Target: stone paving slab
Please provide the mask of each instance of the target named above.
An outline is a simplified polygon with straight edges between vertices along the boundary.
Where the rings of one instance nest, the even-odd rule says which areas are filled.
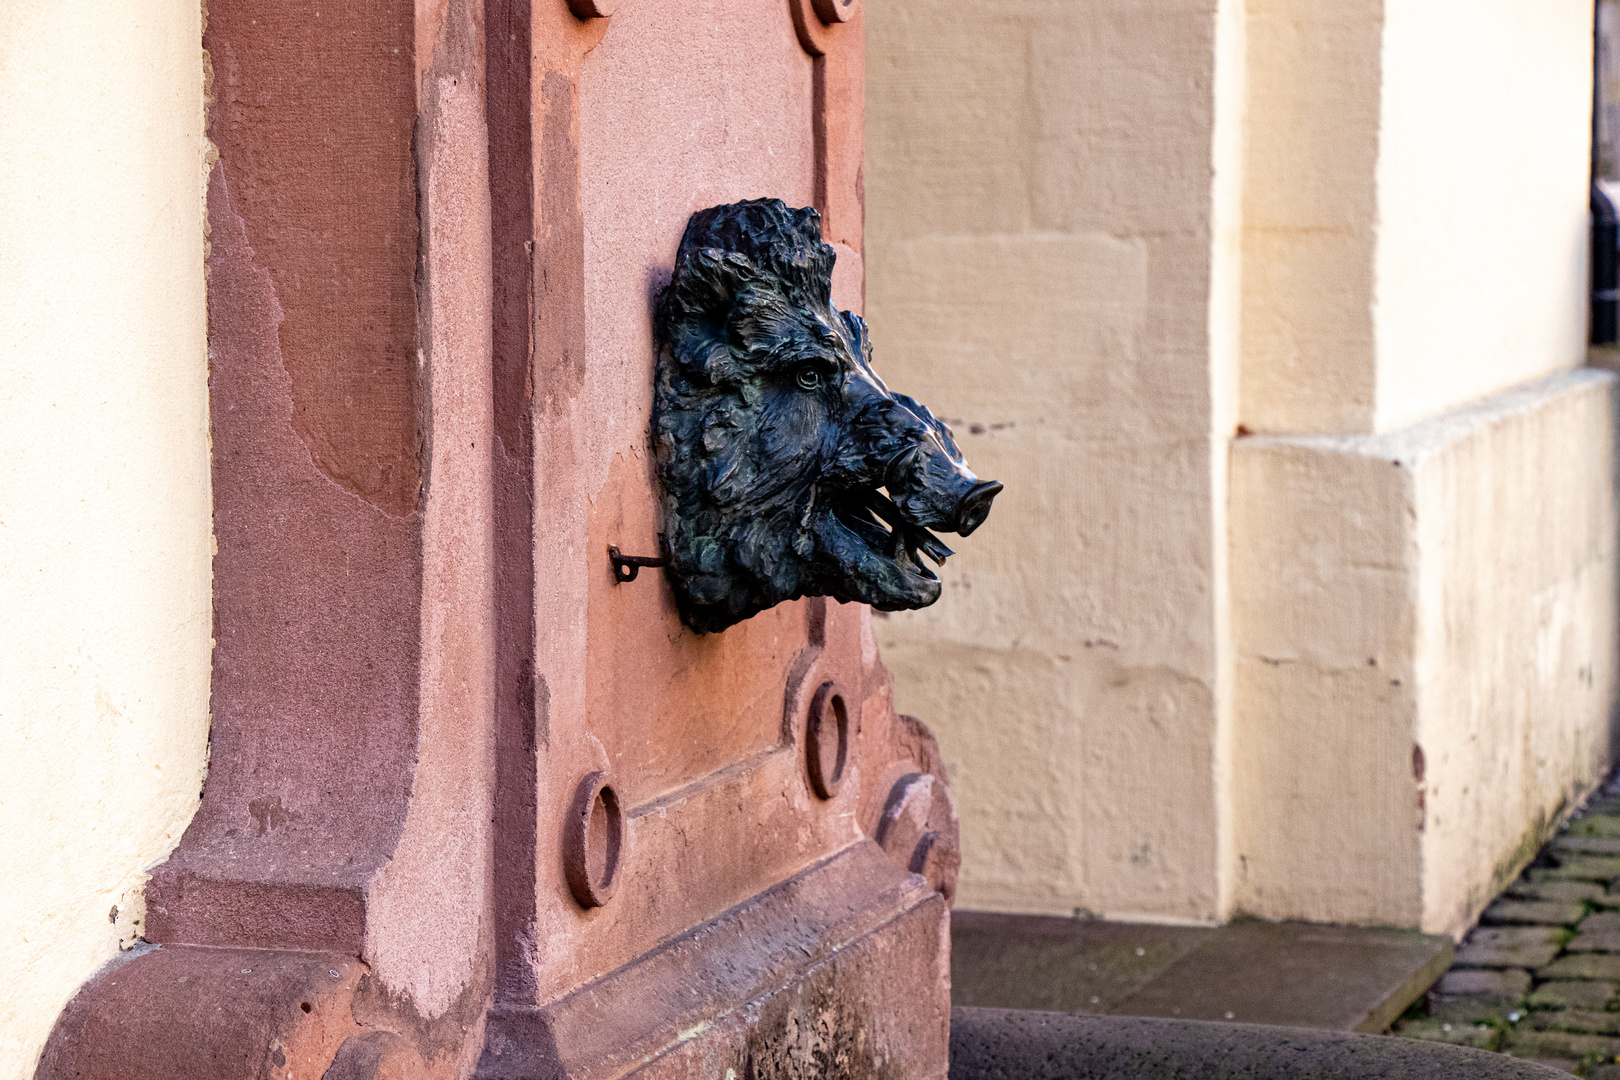
[[[1592,933],[1585,932],[1584,928],[1565,946],[1569,952],[1613,952],[1620,953],[1620,931],[1611,931]]]
[[[1492,1025],[1444,1022],[1438,1018],[1411,1022],[1400,1032],[1405,1037],[1492,1050],[1499,1049],[1501,1031]]]
[[[1547,981],[1535,989],[1525,1001],[1530,1008],[1551,1010],[1572,1009],[1599,1010],[1606,1009],[1615,998],[1618,987],[1616,983],[1591,980]],[[1525,980],[1528,986],[1528,973]]]
[[[1437,988],[1439,993],[1446,996],[1492,996],[1515,1002],[1521,1000],[1530,989],[1532,980],[1528,970],[1485,970],[1453,968],[1442,977]]]
[[[1620,838],[1609,838],[1566,836],[1561,836],[1552,841],[1550,845],[1552,851],[1556,853],[1586,854],[1620,856]]]
[[[1530,1018],[1533,1027],[1538,1030],[1559,1030],[1615,1036],[1620,1036],[1620,1012],[1568,1009],[1556,1011],[1532,1013]]]
[[[1446,968],[1454,951],[1449,940],[1410,932],[1299,924],[1249,922],[1229,924],[1222,933],[1180,959],[1161,976],[1122,1002],[1119,1011],[1135,1015],[1168,1016],[1326,1028],[1345,1031],[1383,1031]]]
[[[1180,927],[1055,917],[1010,915],[956,911],[951,920],[952,1003],[957,1006],[1026,1009],[1058,1012],[1115,1013],[1120,1003],[1218,931],[1214,928]]]
[[[1608,895],[1604,886],[1596,883],[1577,881],[1552,881],[1539,883],[1518,882],[1508,888],[1505,896],[1515,899],[1571,902],[1575,903],[1598,902]],[[1620,841],[1616,841],[1616,853],[1620,855]]]
[[[1076,919],[955,912],[952,917],[952,998],[955,1005],[1238,1021],[1356,1031],[1383,1031],[1445,971],[1454,950],[1449,939],[1403,931],[1244,921],[1216,928],[1187,928]]]
[[[1558,862],[1556,867],[1544,868],[1532,872],[1536,880],[1579,880],[1609,882],[1620,876],[1620,856],[1574,854],[1560,855],[1555,852]]]
[[[1620,839],[1620,815],[1586,813],[1580,818],[1571,821],[1568,828],[1561,834],[1560,839],[1602,838],[1607,839]]]
[[[1456,968],[1538,968],[1550,963],[1561,951],[1565,932],[1558,926],[1509,926],[1505,927],[1482,927],[1471,933],[1464,945],[1457,949],[1453,964]]]
[[[1564,955],[1549,965],[1536,971],[1536,979],[1587,979],[1620,982],[1620,955],[1610,955],[1590,953]]]
[[[1620,1053],[1620,1039],[1603,1036],[1554,1031],[1514,1031],[1503,1041],[1502,1048],[1515,1056],[1535,1058],[1555,1058],[1580,1060],[1593,1058],[1612,1063]]]
[[[1430,992],[1427,1002],[1394,1027],[1394,1033],[1429,1040],[1482,1038],[1481,1026],[1495,1033],[1494,1049],[1515,1057],[1537,1061],[1595,1080],[1620,1080],[1620,909],[1620,792],[1619,774],[1602,795],[1585,805],[1538,854],[1530,867],[1489,906],[1457,952],[1456,964]]]
[[[1580,921],[1588,912],[1583,902],[1540,900],[1498,900],[1488,906],[1481,919],[1486,925],[1537,924],[1557,927],[1571,926]],[[1585,881],[1577,884],[1590,884]]]

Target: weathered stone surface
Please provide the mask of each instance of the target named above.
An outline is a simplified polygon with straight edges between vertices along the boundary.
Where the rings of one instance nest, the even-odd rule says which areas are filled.
[[[1615,983],[1592,980],[1549,981],[1536,988],[1528,999],[1528,1005],[1535,1009],[1573,1009],[1600,1010],[1606,1008],[1616,995],[1617,987]]]
[[[1620,931],[1611,931],[1595,933],[1580,932],[1566,947],[1571,953],[1590,952],[1609,952],[1620,953]]]
[[[1610,882],[1620,875],[1620,856],[1572,854],[1560,858],[1559,865],[1543,873],[1543,880],[1584,880]]]
[[[1508,1014],[1522,1010],[1517,995],[1487,994],[1472,994],[1448,997],[1432,996],[1428,1004],[1427,1019],[1446,1022],[1472,1024],[1491,1022],[1506,1022]]]
[[[1515,1056],[1535,1058],[1556,1058],[1581,1060],[1593,1055],[1611,1062],[1620,1052],[1620,1040],[1604,1036],[1552,1031],[1515,1031],[1506,1038],[1502,1048]]]
[[[1620,816],[1596,814],[1591,814],[1572,820],[1565,831],[1560,834],[1560,838],[1591,838],[1620,839]]]
[[[1530,990],[1531,977],[1528,972],[1521,970],[1454,969],[1445,973],[1439,982],[1438,991],[1442,996],[1483,995],[1498,996],[1511,1001],[1517,1001]]]
[[[1383,1031],[1444,972],[1453,952],[1449,939],[1407,932],[1291,923],[1237,922],[1215,929],[1160,926],[1062,918],[959,912],[952,916],[952,998],[956,1005],[1222,1020],[1227,1019],[1347,1030]],[[1507,990],[1513,1000],[1528,990],[1529,977],[1521,972],[1522,983]]]
[[[1509,888],[1505,895],[1513,899],[1524,900],[1556,901],[1580,903],[1601,900],[1606,894],[1604,887],[1596,883],[1580,881],[1550,881],[1538,883],[1519,881]],[[1620,855],[1620,840],[1615,840],[1615,853]]]
[[[1453,966],[1461,968],[1537,968],[1550,963],[1560,952],[1559,928],[1551,926],[1510,926],[1506,927],[1482,927],[1475,930],[1464,945],[1457,950]]]
[[[1578,902],[1535,900],[1498,900],[1490,905],[1483,914],[1481,921],[1488,925],[1504,925],[1521,924],[1555,926],[1568,926],[1579,922],[1586,913],[1584,905]]]
[[[1116,1012],[1119,1004],[1220,930],[1050,917],[961,912],[953,914],[951,963],[953,1005],[1096,1013]]]
[[[1620,913],[1610,912],[1601,912],[1592,915],[1583,920],[1579,925],[1579,931],[1584,934],[1589,933],[1620,933]]]
[[[1409,1080],[1559,1080],[1558,1074],[1524,1061],[1471,1048],[1417,1040],[1259,1025],[1181,1021],[1152,1018],[1083,1016],[1006,1010],[954,1008],[951,1015],[949,1080],[1212,1080],[1223,1077],[1251,1080],[1366,1080],[1373,1077]]]
[[[344,1040],[363,1031],[355,1016],[356,995],[366,995],[367,969],[355,959],[337,954],[259,949],[226,949],[171,945],[139,948],[121,955],[96,978],[87,983],[61,1013],[35,1074],[41,1080],[67,1080],[79,1077],[118,1077],[122,1080],[211,1080],[223,1077],[320,1077]]]
[[[1500,1039],[1500,1030],[1488,1024],[1455,1023],[1434,1018],[1404,1023],[1395,1033],[1403,1037],[1490,1050],[1497,1049]]]
[[[1620,1012],[1596,1011],[1580,1009],[1565,1009],[1532,1013],[1532,1023],[1536,1030],[1557,1030],[1606,1035],[1620,1035]]]
[[[1560,836],[1551,842],[1551,849],[1557,853],[1604,855],[1615,856],[1620,855],[1620,838],[1567,836]]]
[[[1408,932],[1294,923],[1237,922],[1223,928],[1120,1004],[1117,1011],[1127,1015],[1173,1017],[1319,1027],[1345,1031],[1384,1032],[1447,968],[1454,949],[1448,939]]]
[[[1620,982],[1620,956],[1590,953],[1564,956],[1536,972],[1537,979],[1588,979]]]

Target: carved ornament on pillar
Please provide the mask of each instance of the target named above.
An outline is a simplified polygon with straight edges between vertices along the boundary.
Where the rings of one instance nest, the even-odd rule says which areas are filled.
[[[812,0],[814,11],[820,22],[829,26],[850,21],[859,7],[859,0]]]
[[[617,6],[617,0],[567,0],[569,9],[575,17],[581,20],[586,20],[611,17]]]
[[[888,389],[873,370],[864,320],[834,307],[830,299],[835,250],[821,239],[819,213],[767,199],[715,207],[692,215],[680,245],[672,280],[657,298],[656,333],[660,345],[651,433],[673,558],[669,569],[682,618],[691,629],[717,632],[786,600],[824,595],[889,611],[924,607],[938,599],[941,582],[923,559],[942,564],[952,552],[930,530],[969,534],[984,521],[1002,484],[980,480],[966,465],[947,427],[916,400]]]
[[[862,4],[861,0],[790,0],[795,29],[802,47],[813,56],[823,56],[837,45],[841,29],[860,17]]]

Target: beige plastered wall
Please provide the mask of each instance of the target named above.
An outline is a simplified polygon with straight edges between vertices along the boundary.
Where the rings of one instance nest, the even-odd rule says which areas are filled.
[[[1244,303],[1241,420],[1254,431],[1363,433],[1388,430],[1555,369],[1581,363],[1585,332],[1587,166],[1590,131],[1592,4],[1578,0],[1357,0],[1328,5],[1302,0],[1247,0],[1246,38],[1248,89],[1243,226]]]
[[[1586,347],[1593,20],[1592,0],[1385,0],[1377,189],[1378,205],[1375,318],[1377,406],[1374,430],[1385,431],[1555,369],[1581,364]]]
[[[1198,922],[1242,914],[1460,929],[1608,765],[1615,617],[1610,383],[1565,373],[1582,359],[1590,9],[1570,0],[1385,0],[1074,4],[995,0],[965,19],[924,0],[868,0],[868,311],[879,372],[950,419],[975,470],[1008,483],[986,528],[961,544],[937,607],[875,621],[900,703],[939,733],[963,812],[962,907]]]
[[[1248,0],[1249,136],[1244,206],[1244,302],[1240,421],[1256,436],[1233,441],[1230,499],[1234,652],[1232,908],[1265,917],[1415,926],[1448,934],[1464,931],[1608,767],[1615,686],[1614,476],[1611,380],[1576,372],[1584,351],[1592,6],[1575,0],[1362,0],[1329,7],[1298,0]]]
[[[993,0],[966,17],[952,0],[868,0],[867,309],[879,372],[949,420],[974,470],[1008,485],[988,523],[947,566],[943,598],[932,608],[873,621],[885,659],[896,673],[898,706],[925,719],[941,739],[962,813],[964,864],[958,904],[970,908],[1209,921],[1221,912],[1222,665],[1225,444],[1237,392],[1229,377],[1238,321],[1236,154],[1217,170],[1221,140],[1236,135],[1236,119],[1220,112],[1210,87],[1241,75],[1231,20],[1212,0],[1155,3]]]
[[[1353,436],[1283,435],[1240,439],[1232,457],[1232,571],[1237,657],[1234,798],[1237,910],[1265,917],[1404,926],[1455,934],[1467,928],[1608,766],[1616,681],[1614,441],[1616,377],[1606,372],[1579,369],[1556,373],[1384,434]]]
[[[203,69],[197,0],[7,0],[0,16],[0,356],[0,830],[7,850],[0,882],[0,1078],[30,1077],[51,1023],[80,983],[141,933],[143,872],[175,843],[195,808],[206,762],[210,647],[210,515],[203,259]]]

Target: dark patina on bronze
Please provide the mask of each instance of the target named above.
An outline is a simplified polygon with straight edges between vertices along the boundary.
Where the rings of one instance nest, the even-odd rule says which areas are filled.
[[[681,242],[671,282],[658,296],[655,323],[659,351],[651,432],[672,554],[669,570],[682,619],[692,630],[716,632],[786,600],[819,594],[891,611],[923,607],[938,599],[941,584],[923,557],[941,565],[952,552],[930,530],[969,534],[983,522],[1002,484],[982,481],[968,469],[949,429],[916,400],[889,390],[873,370],[864,320],[832,306],[830,293],[835,251],[821,239],[818,212],[769,198],[714,207],[692,215]]]

